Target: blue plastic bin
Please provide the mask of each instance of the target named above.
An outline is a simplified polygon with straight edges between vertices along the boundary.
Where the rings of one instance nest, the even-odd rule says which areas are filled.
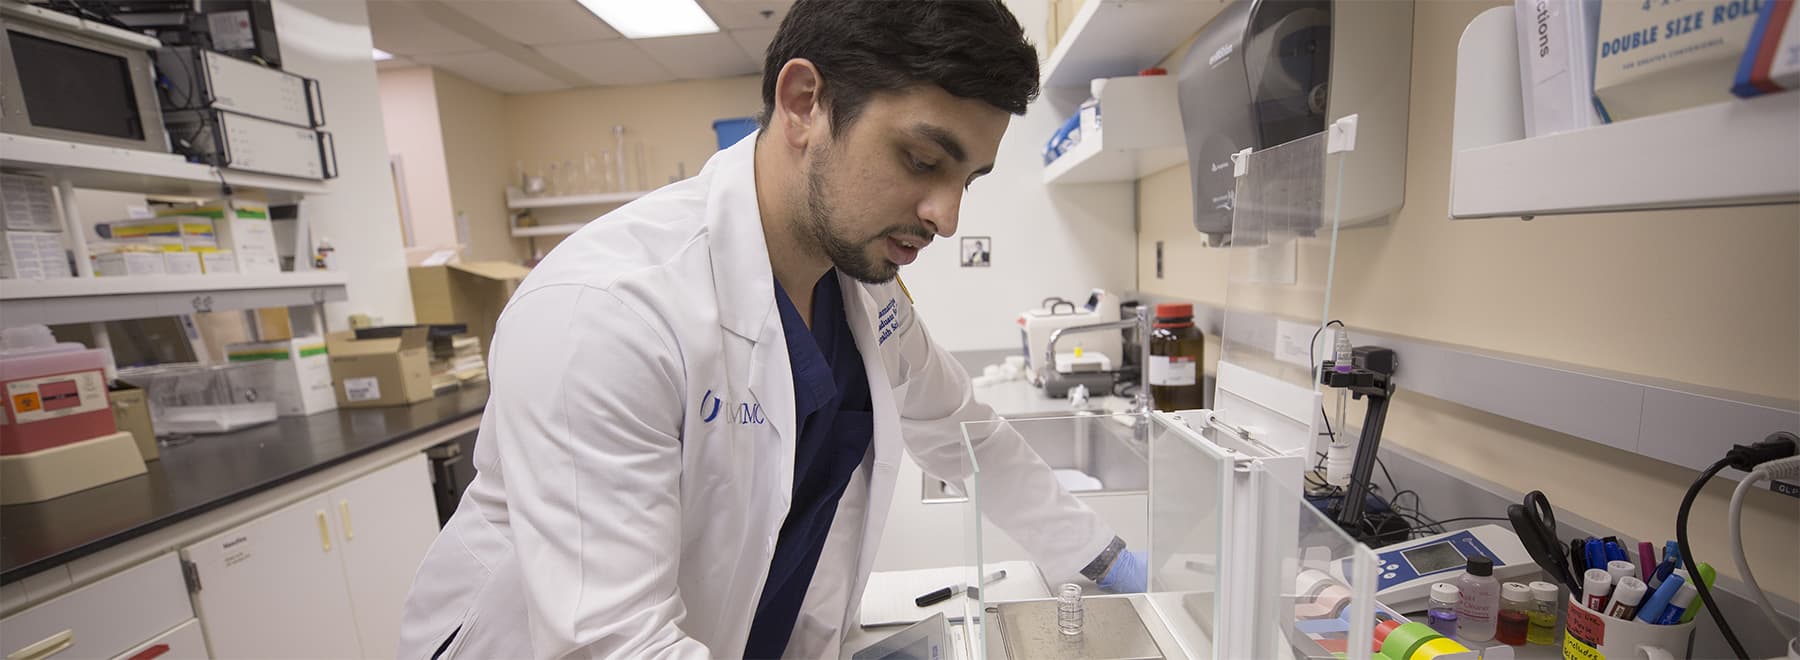
[[[742,117],[715,120],[712,124],[717,136],[718,148],[723,150],[733,145],[757,129],[757,120],[753,117]]]

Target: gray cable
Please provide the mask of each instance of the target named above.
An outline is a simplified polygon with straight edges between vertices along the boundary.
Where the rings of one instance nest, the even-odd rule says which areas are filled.
[[[1765,463],[1754,468],[1738,485],[1734,492],[1729,505],[1728,532],[1732,553],[1741,579],[1745,584],[1754,600],[1784,640],[1793,640],[1796,634],[1787,624],[1785,619],[1775,609],[1764,591],[1757,583],[1744,553],[1741,535],[1741,511],[1746,494],[1758,482],[1766,478],[1793,478],[1800,473],[1800,455]]]

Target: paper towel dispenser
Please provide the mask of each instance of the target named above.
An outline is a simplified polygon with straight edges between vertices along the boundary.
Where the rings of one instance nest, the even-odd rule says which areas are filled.
[[[1231,232],[1236,187],[1230,155],[1246,148],[1261,150],[1324,131],[1329,122],[1350,114],[1359,114],[1359,137],[1354,159],[1345,165],[1343,226],[1385,219],[1399,209],[1404,197],[1405,140],[1410,80],[1413,1],[1409,0],[1235,0],[1201,31],[1179,67],[1179,101],[1189,157],[1195,228],[1222,245]]]

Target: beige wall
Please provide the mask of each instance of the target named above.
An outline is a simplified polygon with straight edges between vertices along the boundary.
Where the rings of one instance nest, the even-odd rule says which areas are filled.
[[[1457,39],[1470,18],[1497,3],[1421,0],[1417,2],[1405,208],[1386,226],[1345,230],[1340,239],[1331,315],[1359,328],[1562,361],[1792,400],[1800,398],[1800,263],[1800,210],[1793,206],[1547,217],[1530,222],[1511,220],[1450,221],[1446,215]],[[1559,506],[1638,538],[1671,539],[1676,506],[1696,472],[1438,400],[1403,392],[1388,418],[1386,439],[1518,490],[1541,489]],[[1145,291],[1220,304],[1225,298],[1226,251],[1205,248],[1192,226],[1186,166],[1149,176],[1139,183],[1139,285]],[[1800,504],[1765,491],[1754,493],[1744,518],[1749,554],[1765,589],[1800,599],[1800,566],[1792,556],[1800,531]],[[1692,535],[1698,551],[1724,574],[1736,576],[1725,551],[1723,515],[1730,486],[1722,482],[1708,489],[1697,506]],[[1300,318],[1317,317],[1316,303],[1302,308],[1278,301],[1265,310]],[[1164,240],[1165,278],[1154,278],[1154,244]]]
[[[467,260],[519,261],[526,256],[524,242],[511,238],[504,192],[511,168],[506,135],[504,95],[443,71],[434,71],[434,76],[443,148],[447,164],[450,200],[454,214],[464,215],[468,226],[468,243],[462,256]]]
[[[425,66],[378,71],[381,107],[389,154],[400,158],[404,180],[403,187],[412,230],[410,247],[425,249],[455,246],[456,240],[450,183],[433,70]]]
[[[505,165],[510,174],[514,161],[522,161],[529,171],[547,171],[549,163],[569,160],[579,164],[586,155],[614,149],[613,125],[625,125],[628,144],[639,141],[644,145],[646,184],[651,190],[667,184],[682,163],[690,177],[718,150],[712,124],[715,119],[755,115],[760,109],[760,75],[734,78],[641,85],[604,87],[504,97],[504,122],[508,150]],[[588,220],[612,210],[608,206],[540,210],[535,214],[542,224]],[[547,251],[557,238],[538,239],[539,251]]]

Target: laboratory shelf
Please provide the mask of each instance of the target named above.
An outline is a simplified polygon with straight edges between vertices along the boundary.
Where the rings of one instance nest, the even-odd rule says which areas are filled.
[[[54,178],[65,178],[75,187],[159,195],[219,197],[222,180],[240,192],[259,192],[276,201],[329,192],[324,181],[235,171],[187,162],[180,155],[92,145],[27,136],[0,134],[0,165],[10,170],[37,173]]]
[[[1177,97],[1177,82],[1172,76],[1129,76],[1110,79],[1102,89],[1099,99],[1103,130],[1086,137],[1056,160],[1045,166],[1044,181],[1049,184],[1129,182],[1186,161],[1187,156]]]
[[[1131,75],[1158,64],[1203,27],[1228,5],[1220,0],[1086,0],[1068,29],[1044,63],[1042,87],[1086,87],[1091,79]]]
[[[528,227],[515,227],[511,229],[511,235],[516,238],[542,237],[549,236],[565,236],[573,233],[581,228],[586,223],[561,223]]]
[[[258,275],[201,275],[129,277],[78,277],[36,280],[28,279],[0,279],[0,312],[7,326],[30,324],[61,324],[134,319],[190,314],[196,312],[310,305],[347,299],[347,278],[343,273],[317,271]]]
[[[1512,6],[1492,9],[1476,17],[1464,32],[1459,46],[1449,215],[1457,219],[1749,205],[1800,202],[1800,130],[1800,94],[1791,92],[1725,102],[1558,134],[1525,139]]]
[[[533,197],[519,196],[509,191],[507,201],[509,209],[522,209],[593,205],[622,204],[635,200],[649,193],[645,191]],[[515,229],[515,236],[526,235],[517,233],[520,230]]]

